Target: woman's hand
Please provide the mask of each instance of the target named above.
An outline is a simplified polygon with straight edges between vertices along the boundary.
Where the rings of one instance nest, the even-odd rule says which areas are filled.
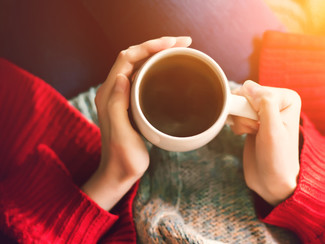
[[[187,37],[161,37],[163,38],[148,41],[138,45],[129,47],[127,50],[121,51],[106,80],[98,90],[95,100],[97,109],[102,141],[102,153],[100,165],[96,171],[88,181],[82,187],[83,191],[87,194],[104,209],[109,210],[121,199],[132,186],[143,174],[149,166],[149,156],[144,143],[141,138],[131,125],[128,116],[129,97],[130,95],[130,79],[138,67],[147,59],[154,54],[165,49],[176,47],[188,47],[191,43],[191,38]]]
[[[261,86],[254,82],[247,80],[236,94],[245,96],[253,108],[257,113],[259,119],[258,122],[248,119],[237,117],[233,117],[234,123],[232,129],[237,134],[242,134],[247,133],[247,137],[245,142],[243,162],[245,179],[248,186],[270,204],[274,206],[278,204],[290,196],[295,190],[297,183],[297,178],[299,171],[299,123],[301,103],[300,97],[296,92],[286,89],[266,87]]]

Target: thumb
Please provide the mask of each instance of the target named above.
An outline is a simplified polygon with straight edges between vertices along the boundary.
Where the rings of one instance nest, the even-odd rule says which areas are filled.
[[[265,87],[260,85],[255,82],[248,80],[243,85],[241,92],[246,98],[257,113],[259,118],[260,126],[272,131],[272,128],[280,128],[279,126],[283,125],[281,115],[281,111],[280,104],[282,103],[281,98],[281,93],[276,90],[269,87]]]

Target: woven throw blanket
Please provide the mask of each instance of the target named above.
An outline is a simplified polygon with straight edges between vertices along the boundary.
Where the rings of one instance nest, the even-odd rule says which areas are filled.
[[[148,170],[142,178],[134,204],[134,219],[137,231],[139,243],[282,243],[299,243],[298,239],[290,232],[283,229],[267,225],[258,220],[255,214],[252,194],[245,184],[241,159],[245,136],[235,136],[226,124],[217,137],[207,145],[197,150],[183,153],[168,152],[160,149],[146,142],[150,152],[151,162]],[[88,91],[70,100],[71,104],[84,114],[89,120],[98,123],[94,101],[96,89],[92,88]]]

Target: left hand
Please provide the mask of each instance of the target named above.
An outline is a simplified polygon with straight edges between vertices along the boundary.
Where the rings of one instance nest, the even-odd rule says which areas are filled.
[[[149,166],[149,156],[146,148],[140,136],[133,128],[130,123],[127,110],[129,105],[130,87],[130,81],[132,76],[145,60],[154,54],[165,49],[176,47],[188,47],[191,43],[191,38],[187,37],[161,37],[163,38],[148,41],[136,46],[129,47],[127,50],[121,51],[106,80],[99,89],[95,99],[102,139],[102,153],[99,167],[89,180],[83,185],[82,190],[103,208],[107,210],[111,209],[143,174]]]

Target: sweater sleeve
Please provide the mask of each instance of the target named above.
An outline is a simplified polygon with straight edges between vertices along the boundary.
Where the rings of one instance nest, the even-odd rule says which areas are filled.
[[[325,146],[325,115],[324,111],[325,107],[325,99],[324,95],[325,89],[325,36],[312,36],[268,31],[264,35],[260,58],[259,69],[259,83],[263,85],[278,87],[283,87],[295,90],[300,96],[302,100],[302,124],[300,130],[303,141],[300,156],[300,169],[297,188],[291,197],[273,209],[260,200],[257,205],[257,211],[261,219],[265,222],[290,229],[297,233],[305,243],[325,243]]]
[[[303,138],[303,143],[300,158],[300,170],[297,187],[293,195],[268,212],[266,204],[256,204],[258,216],[266,223],[289,229],[296,233],[304,243],[325,243],[325,147],[325,138],[315,129],[314,125],[310,122],[306,116],[302,115],[302,119],[301,134]]]
[[[98,128],[89,122],[58,93],[43,81],[3,59],[0,59],[0,192],[0,231],[5,235],[22,243],[95,243],[99,240],[106,242],[135,242],[136,237],[132,213],[132,204],[137,188],[137,183],[115,207],[113,212],[106,212],[80,190],[79,186],[85,182],[98,166],[100,155],[100,133]]]
[[[318,131],[325,136],[325,113],[323,112],[325,108],[325,55],[325,36],[314,36],[284,33],[272,31],[268,31],[264,34],[259,63],[259,84],[269,86],[287,88],[294,90],[299,94],[302,100],[302,110],[313,123]]]

